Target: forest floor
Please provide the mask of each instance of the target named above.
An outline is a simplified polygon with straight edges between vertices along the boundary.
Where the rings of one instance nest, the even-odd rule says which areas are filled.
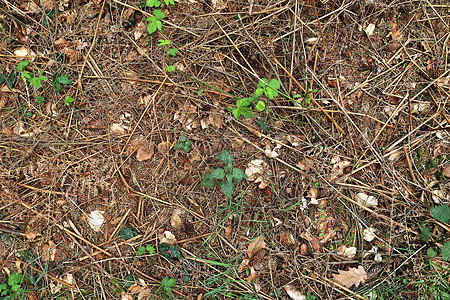
[[[450,83],[450,4],[446,0],[360,1],[185,0],[180,2],[124,0],[1,0],[0,13],[0,299],[450,299],[449,117]]]

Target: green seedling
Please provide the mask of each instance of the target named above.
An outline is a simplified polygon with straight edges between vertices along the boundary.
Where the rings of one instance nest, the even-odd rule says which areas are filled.
[[[253,107],[256,111],[261,112],[265,110],[266,106],[265,102],[260,100],[260,97],[264,94],[270,101],[279,95],[278,89],[279,90],[281,86],[280,82],[276,79],[269,80],[263,77],[258,84],[256,89],[252,96],[248,98],[238,99],[236,102],[236,108],[229,108],[237,120],[240,116],[244,116],[246,118],[251,118],[253,115],[251,110]]]
[[[227,198],[230,200],[234,191],[235,184],[239,183],[243,179],[247,178],[246,174],[242,170],[238,168],[233,168],[234,158],[228,150],[225,150],[215,157],[217,159],[225,163],[225,168],[218,168],[214,169],[211,173],[206,173],[203,178],[202,182],[202,186],[209,188],[216,186],[216,180],[219,187],[220,187]]]
[[[161,6],[162,5],[161,1],[157,0],[146,0],[146,6],[150,7],[154,7],[156,8]],[[175,4],[174,0],[164,0],[165,5],[168,6],[169,4],[174,5],[176,5]]]
[[[75,100],[75,99],[69,96],[66,96],[64,102],[66,105],[66,106],[70,106],[72,102],[73,103]]]
[[[69,76],[67,75],[62,75],[58,76],[58,75],[56,72],[53,76],[52,83],[53,88],[54,88],[56,93],[60,93],[59,92],[61,88],[61,84],[68,85],[72,84],[73,81],[69,79]]]
[[[177,150],[183,149],[184,151],[188,153],[190,150],[191,144],[192,146],[192,141],[188,140],[185,134],[182,134],[179,139],[178,142],[174,145],[174,149]]]
[[[306,93],[294,95],[293,98],[296,99],[303,98],[302,101],[303,106],[309,106],[309,105],[311,101],[311,94],[314,93],[318,92],[318,90],[316,89],[313,90],[308,88],[308,92]]]
[[[173,288],[176,286],[176,279],[166,276],[161,280],[161,284],[157,291],[161,290],[161,294],[164,299],[173,298],[172,293]]]
[[[15,83],[17,74],[16,71],[12,70],[9,74],[9,75],[4,74],[0,74],[0,84],[6,83],[6,85],[11,92]]]
[[[40,96],[37,96],[36,98],[38,105],[42,106],[45,100],[44,97]]]
[[[33,76],[35,75],[31,73],[23,70],[29,63],[28,59],[18,63],[17,67],[16,65],[16,70],[23,73],[21,73],[21,78],[27,80],[30,84],[30,86],[34,86],[37,89],[39,89],[42,83],[42,81],[49,80],[43,75],[43,70],[39,70],[38,76]]]
[[[176,56],[178,52],[178,50],[174,48],[169,48],[167,51],[167,56]],[[162,39],[160,39],[158,45],[159,46],[167,46],[171,44],[170,40]]]
[[[136,254],[137,256],[141,256],[147,253],[151,255],[156,253],[156,252],[155,248],[151,245],[146,245],[148,246],[140,246],[137,251]]]
[[[167,66],[165,67],[165,71],[168,73],[170,73],[176,70],[176,68],[172,65]]]
[[[25,279],[24,274],[14,272],[10,274],[8,278],[8,282],[0,284],[0,293],[1,299],[9,300],[10,299],[15,299],[24,294],[25,292],[21,285]]]
[[[158,9],[157,9],[153,11],[153,16],[147,18],[146,21],[149,22],[147,26],[147,30],[149,34],[150,35],[157,31],[162,29],[162,24],[161,20],[165,18],[165,13]]]
[[[432,207],[430,211],[433,218],[440,222],[448,224],[450,221],[450,206],[446,206],[438,206]],[[450,261],[450,241],[446,241],[442,246],[441,251],[442,260],[446,261]],[[426,236],[427,241],[431,235],[431,230],[425,230],[421,227],[419,227],[421,231],[420,237],[423,241]],[[430,247],[427,251],[427,256],[432,257],[437,256],[437,252],[434,248]],[[427,229],[429,228],[424,228]]]

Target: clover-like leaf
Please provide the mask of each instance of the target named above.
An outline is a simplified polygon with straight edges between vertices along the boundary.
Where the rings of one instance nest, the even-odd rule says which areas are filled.
[[[161,20],[165,18],[165,13],[158,9],[157,9],[153,11],[153,13],[157,20]]]
[[[222,181],[219,183],[220,187],[222,190],[225,196],[229,199],[231,199],[234,189],[234,184],[232,181],[228,181]]]
[[[450,242],[445,242],[441,250],[442,254],[442,259],[445,261],[450,261]]]
[[[247,175],[239,168],[234,168],[233,171],[233,179],[238,183],[243,179],[247,178]]]
[[[232,164],[234,161],[234,159],[230,152],[226,149],[216,156],[216,159],[223,161],[226,165]]]
[[[119,231],[119,235],[125,240],[128,240],[138,235],[138,232],[133,228],[125,228]]]
[[[222,168],[218,168],[214,170],[213,170],[211,174],[210,175],[213,179],[220,180],[224,178],[225,174],[224,170]]]
[[[174,48],[170,48],[168,51],[168,54],[172,56],[176,56],[178,52],[178,50]]]
[[[265,103],[262,101],[258,101],[258,102],[255,108],[256,108],[257,111],[261,111],[260,112],[265,110]]]
[[[22,72],[23,68],[29,64],[29,60],[25,60],[23,61],[18,63],[16,67],[16,70],[20,72],[21,70]]]
[[[214,187],[216,183],[214,179],[212,178],[210,174],[206,173],[203,177],[201,184],[203,187],[210,188]]]
[[[62,84],[66,84],[67,85],[72,83],[74,81],[70,80],[68,75],[62,75],[57,77],[57,81]]]
[[[443,223],[448,223],[450,220],[450,206],[434,206],[436,207],[432,207],[430,211],[432,216],[437,220]]]

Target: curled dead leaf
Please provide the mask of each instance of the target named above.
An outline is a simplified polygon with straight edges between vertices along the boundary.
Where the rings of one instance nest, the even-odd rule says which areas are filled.
[[[180,216],[177,212],[178,211],[174,211],[171,217],[170,222],[171,226],[177,229],[181,228],[181,227],[183,223]]]
[[[262,249],[264,249],[266,248],[266,244],[263,236],[260,236],[258,237],[249,243],[247,251],[247,253],[250,258],[254,256],[256,252],[257,252]]]
[[[296,300],[306,300],[306,296],[301,293],[293,286],[288,284],[283,287],[291,299]]]
[[[355,195],[355,201],[357,202],[363,206],[368,207],[377,207],[378,205],[378,201],[376,197],[367,195],[367,194],[360,192]]]
[[[158,144],[158,147],[157,145],[159,152],[160,150],[162,154],[167,155],[168,155],[168,154],[170,150],[172,145],[170,144],[172,143],[166,142],[162,142]]]
[[[284,246],[288,248],[292,248],[296,246],[297,245],[297,241],[293,235],[290,231],[284,231],[286,232],[281,232],[280,237],[280,243]]]
[[[342,270],[338,270],[339,274],[333,274],[333,277],[335,281],[348,288],[352,287],[354,284],[357,288],[358,287],[360,283],[364,283],[368,278],[367,274],[365,270],[362,266],[358,266],[358,268],[351,268],[347,271]]]
[[[153,143],[151,143],[149,144],[147,140],[146,140],[141,143],[136,152],[136,159],[140,162],[142,162],[148,160],[152,158],[154,154],[154,147]]]
[[[337,253],[338,255],[347,259],[353,259],[356,255],[356,251],[357,251],[356,247],[348,247],[344,245],[342,245],[337,248]]]

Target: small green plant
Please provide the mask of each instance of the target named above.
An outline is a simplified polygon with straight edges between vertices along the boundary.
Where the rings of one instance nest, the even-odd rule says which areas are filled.
[[[15,83],[17,74],[16,71],[12,70],[9,74],[10,75],[0,74],[0,84],[6,83],[6,85],[11,92]]]
[[[308,291],[307,290],[306,300],[314,300],[318,298],[314,295],[310,293],[312,292]]]
[[[24,289],[21,286],[25,278],[23,273],[19,273],[14,272],[10,274],[8,278],[8,282],[0,284],[0,293],[1,299],[9,300],[10,299],[15,299],[19,296],[25,293]]]
[[[147,30],[149,34],[150,35],[157,31],[158,30],[162,30],[162,24],[161,20],[165,18],[165,13],[158,9],[157,9],[153,11],[153,15],[155,16],[151,16],[146,19],[147,22],[149,22],[147,26]]]
[[[172,293],[173,288],[176,286],[176,279],[166,276],[161,280],[161,284],[157,291],[161,290],[161,294],[164,299],[173,298]]]
[[[216,180],[219,187],[220,187],[227,198],[231,199],[232,195],[234,191],[234,185],[238,183],[243,179],[247,178],[246,174],[242,170],[238,168],[233,168],[234,158],[228,150],[225,150],[215,157],[217,159],[225,163],[225,168],[218,168],[214,169],[211,173],[206,173],[203,178],[202,182],[202,186],[209,188],[216,186]]]
[[[308,88],[308,89],[307,93],[298,94],[293,96],[294,100],[295,99],[303,98],[301,104],[304,106],[309,106],[311,99],[311,94],[314,93],[318,92],[318,90],[316,89],[313,90]]]
[[[166,66],[165,69],[166,72],[170,73],[174,71],[175,71],[176,68],[172,65],[168,65],[170,66]]]
[[[191,144],[192,146],[192,141],[188,140],[185,134],[182,134],[179,138],[178,142],[174,145],[174,149],[177,150],[183,149],[184,151],[188,153],[190,150]]]
[[[178,50],[174,48],[169,47],[167,51],[167,56],[176,56],[178,52]],[[171,40],[164,39],[160,39],[158,45],[159,46],[169,46],[171,42],[169,41]]]
[[[256,109],[259,113],[265,110],[266,106],[265,102],[259,99],[264,94],[270,101],[279,95],[278,89],[279,90],[281,86],[280,82],[276,79],[269,80],[263,77],[258,84],[256,89],[252,96],[248,98],[238,99],[236,102],[236,108],[229,108],[237,120],[240,116],[244,116],[246,118],[251,118],[253,115],[251,109]]]
[[[75,99],[69,96],[66,96],[64,102],[67,106],[70,106],[72,102],[73,103],[75,100]]]
[[[68,85],[70,85],[73,81],[69,79],[69,76],[67,75],[62,75],[58,76],[58,75],[56,72],[53,76],[52,83],[53,88],[54,88],[56,93],[60,93],[59,92],[61,88],[61,84]]]
[[[162,5],[161,1],[157,0],[146,0],[146,6],[150,7],[154,7],[156,8],[161,6]],[[164,0],[165,5],[168,6],[169,4],[174,5],[176,5],[175,4],[174,0]]]
[[[440,222],[445,223],[450,223],[450,206],[435,206],[430,209],[431,214],[433,218]],[[450,241],[445,242],[440,250],[441,250],[442,259],[445,261],[450,261]],[[431,229],[424,227],[419,227],[421,232],[419,238],[423,241],[427,242],[431,235]],[[433,257],[437,256],[438,252],[434,248],[430,247],[427,250],[427,257]]]
[[[44,71],[39,69],[38,75],[36,76],[33,74],[27,71],[23,70],[23,68],[29,64],[29,60],[25,60],[23,61],[18,63],[17,67],[16,65],[16,70],[23,73],[21,73],[21,78],[27,80],[30,84],[30,86],[34,86],[37,89],[39,89],[42,83],[42,81],[48,80],[46,76],[42,75]]]
[[[147,253],[151,255],[156,253],[156,252],[155,248],[151,245],[146,245],[148,246],[140,246],[137,251],[136,254],[137,256],[141,256]]]

